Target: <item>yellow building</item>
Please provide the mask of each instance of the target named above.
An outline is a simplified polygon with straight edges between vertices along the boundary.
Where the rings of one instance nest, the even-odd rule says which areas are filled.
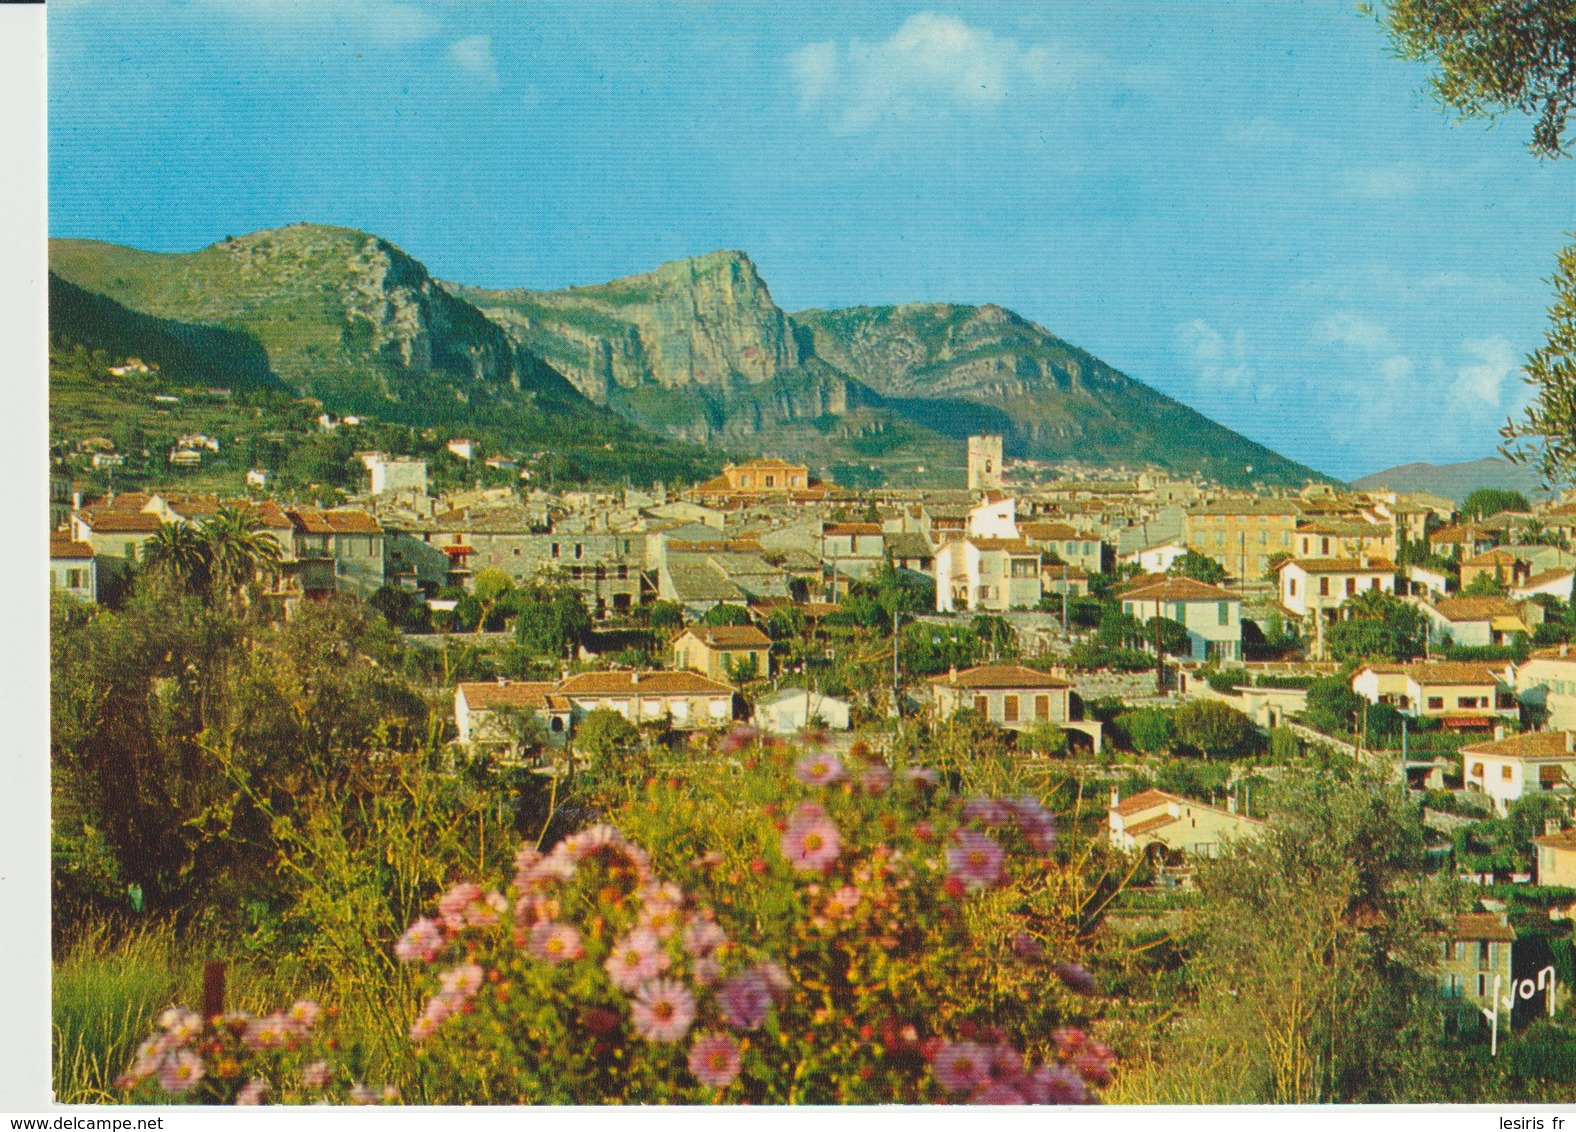
[[[1441,993],[1447,997],[1464,999],[1480,1007],[1492,1007],[1497,975],[1502,996],[1510,988],[1512,977],[1512,954],[1516,932],[1509,926],[1506,913],[1484,913],[1458,914],[1440,947],[1438,976]]]
[[[1190,504],[1184,511],[1182,540],[1188,549],[1214,559],[1230,575],[1239,579],[1256,580],[1263,577],[1273,555],[1293,552],[1293,537],[1305,511],[1292,500],[1240,497]]]
[[[754,661],[756,674],[763,678],[770,674],[770,638],[756,626],[709,626],[697,625],[686,629],[673,643],[674,667],[696,672],[715,680],[731,679],[730,670]]]
[[[1537,847],[1537,861],[1536,884],[1547,886],[1576,887],[1576,830],[1566,830],[1534,838],[1533,844]]]

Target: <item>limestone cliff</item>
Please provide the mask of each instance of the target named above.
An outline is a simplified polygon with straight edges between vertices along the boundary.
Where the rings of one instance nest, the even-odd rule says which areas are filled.
[[[633,389],[648,383],[671,389],[695,386],[721,391],[763,383],[796,366],[801,359],[788,319],[774,303],[753,262],[741,251],[720,251],[663,265],[652,272],[597,285],[550,292],[456,288],[456,293],[482,310],[520,343],[549,360],[592,400],[608,402],[616,389]]]

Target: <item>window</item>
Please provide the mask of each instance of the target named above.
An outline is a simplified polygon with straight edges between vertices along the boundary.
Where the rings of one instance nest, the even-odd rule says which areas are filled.
[[[1288,578],[1288,596],[1295,597],[1297,594],[1297,580],[1294,578]]]
[[[1348,577],[1345,581],[1345,591],[1348,596],[1354,596],[1357,590],[1357,579]]]
[[[67,584],[68,588],[81,588],[83,584],[83,571],[80,569],[68,569],[67,574]]]
[[[556,543],[551,543],[550,552],[550,557],[555,560],[560,558],[560,544]]]
[[[622,564],[617,567],[617,578],[620,580],[627,580],[628,576],[628,565]]]
[[[1485,997],[1488,993],[1487,976],[1479,973],[1478,978],[1478,988],[1477,993],[1479,997]]]
[[[978,695],[974,697],[974,710],[982,716],[988,717],[989,711],[989,701],[987,696]]]
[[[1319,578],[1319,596],[1329,596],[1330,591],[1329,580],[1328,576]]]
[[[513,556],[521,556],[522,552],[521,548],[517,547],[513,549]]]
[[[1006,694],[1003,700],[1003,713],[1004,721],[1010,723],[1018,722],[1019,716],[1019,696],[1015,694]]]
[[[1223,601],[1218,603],[1218,624],[1224,626],[1229,624],[1229,602]]]
[[[1321,541],[1321,554],[1325,557],[1329,557],[1330,547],[1328,538],[1323,538]]]
[[[1035,698],[1035,718],[1039,721],[1048,721],[1050,718],[1050,699],[1049,695],[1037,695]]]
[[[1261,529],[1259,533],[1259,542],[1260,546],[1267,546],[1268,542],[1268,531]]]
[[[1132,616],[1133,612],[1133,602],[1123,602],[1123,611],[1124,615]]]
[[[1511,765],[1507,764],[1501,767],[1501,777],[1502,781],[1511,781],[1513,778],[1513,769]]]
[[[775,486],[775,477],[769,473],[765,478],[765,486],[770,488]]]
[[[1427,701],[1429,710],[1443,710],[1443,697],[1428,697]]]
[[[1381,588],[1380,578],[1375,577],[1370,580],[1370,589],[1376,590]]]
[[[583,544],[575,544],[574,551],[574,555],[577,560],[583,558],[584,552]]]
[[[1471,765],[1470,775],[1479,778],[1483,777],[1484,771],[1484,765],[1480,762],[1476,762]]]
[[[1489,941],[1478,941],[1478,968],[1485,969],[1491,967],[1494,954],[1493,944]],[[1486,980],[1486,976],[1480,976],[1480,985]]]
[[[1457,697],[1457,707],[1460,709],[1475,709],[1486,706],[1486,701],[1474,696],[1468,697]]]

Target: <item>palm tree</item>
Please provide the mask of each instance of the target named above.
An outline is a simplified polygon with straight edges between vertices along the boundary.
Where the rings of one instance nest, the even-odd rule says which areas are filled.
[[[146,569],[164,577],[174,584],[207,599],[212,581],[212,566],[208,542],[202,530],[187,524],[163,522],[144,545],[143,554]]]
[[[281,547],[273,536],[263,531],[260,518],[254,509],[225,505],[203,526],[202,537],[207,547],[215,593],[230,595],[259,577],[271,579],[277,576],[282,555]]]

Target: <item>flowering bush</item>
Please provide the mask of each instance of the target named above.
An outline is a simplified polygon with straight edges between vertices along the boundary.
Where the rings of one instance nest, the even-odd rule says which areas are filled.
[[[970,1101],[999,1104],[1087,1102],[1110,1078],[1112,1053],[1069,1023],[1078,996],[1094,992],[1093,980],[1080,964],[1050,955],[1071,943],[1066,925],[1043,913],[1044,897],[1067,867],[1054,861],[1055,820],[1035,798],[960,800],[927,767],[892,768],[857,746],[847,763],[825,751],[800,752],[740,730],[722,742],[726,759],[684,781],[653,782],[604,822],[567,837],[546,853],[524,846],[506,887],[456,883],[395,945],[397,959],[433,970],[432,994],[410,1028],[433,1100],[485,1103],[825,1103]]]
[[[285,1010],[259,1017],[243,1012],[230,1012],[205,1022],[198,1013],[173,1005],[158,1018],[159,1029],[142,1043],[131,1066],[115,1083],[135,1100],[169,1104],[172,1099],[211,1104],[257,1105],[274,1101],[370,1104],[398,1102],[398,1092],[391,1086],[377,1090],[352,1079],[332,1059],[333,1042],[318,1031],[317,1023],[322,1012],[315,1002],[301,999]]]

